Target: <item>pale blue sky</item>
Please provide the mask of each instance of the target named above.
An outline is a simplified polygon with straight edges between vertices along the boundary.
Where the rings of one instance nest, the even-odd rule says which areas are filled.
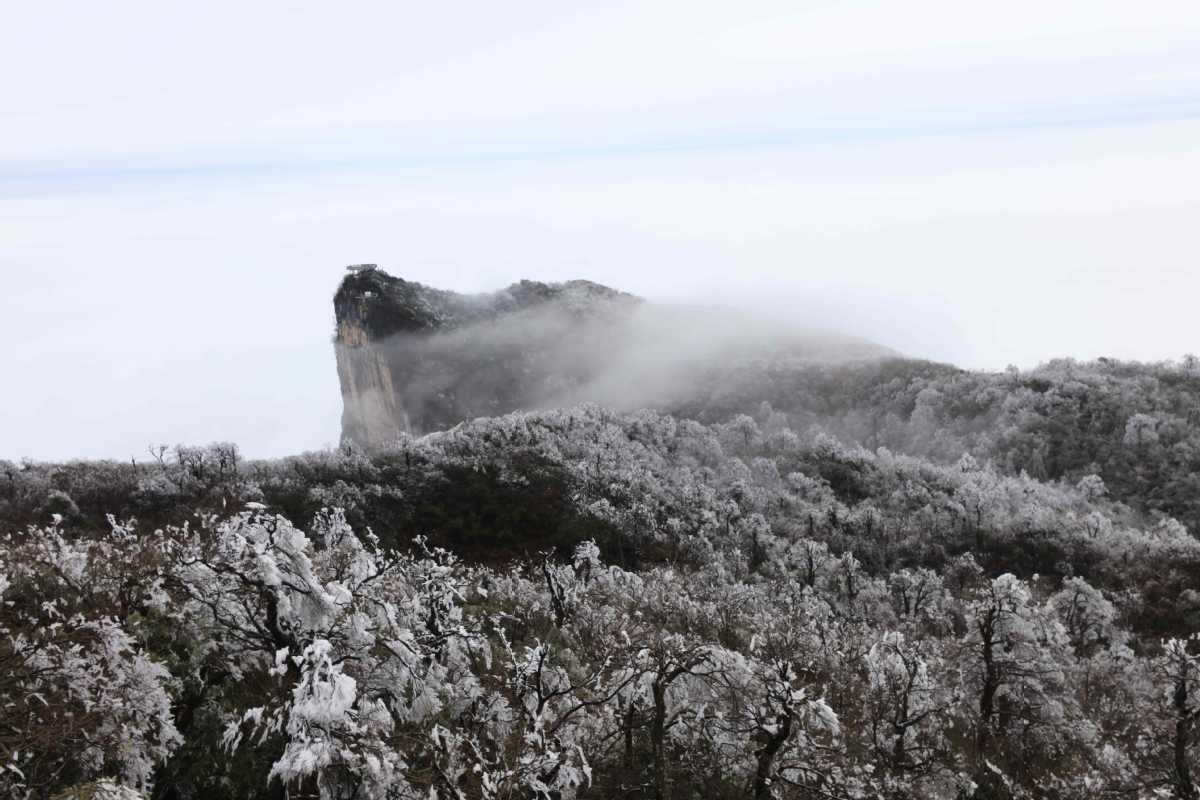
[[[795,2],[421,3],[26,3],[6,9],[0,40],[0,323],[6,374],[19,376],[0,400],[0,457],[130,456],[152,442],[238,441],[250,455],[276,455],[335,442],[340,405],[330,344],[332,292],[346,263],[373,261],[399,275],[459,290],[487,291],[519,279],[588,277],[662,300],[722,300],[873,338],[907,353],[978,367],[1029,365],[1060,355],[1164,359],[1200,349],[1196,221],[1200,216],[1200,9],[1196,2]]]

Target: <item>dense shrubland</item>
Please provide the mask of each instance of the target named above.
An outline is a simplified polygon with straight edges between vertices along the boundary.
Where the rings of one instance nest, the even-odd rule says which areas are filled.
[[[1038,480],[1075,480],[1093,473],[1102,478],[1113,496],[1136,508],[1169,515],[1200,531],[1200,359],[1188,355],[1178,362],[1143,364],[1102,359],[1086,363],[1060,358],[1031,371],[973,372],[928,362],[900,359],[873,361],[847,367],[749,363],[724,371],[709,398],[685,405],[681,413],[706,421],[719,421],[739,412],[754,414],[765,400],[797,431],[816,423],[842,440],[947,462],[966,452],[1011,474],[1025,472]]]
[[[768,405],[706,423],[646,411],[622,415],[594,406],[480,420],[370,453],[346,449],[246,463],[230,445],[157,451],[145,463],[0,464],[0,705],[0,790],[39,798],[104,778],[158,797],[775,797],[1196,797],[1200,544],[1189,530],[1197,423],[1183,413],[1199,396],[1193,364],[1176,366],[1052,365],[1034,374],[982,377],[924,367],[922,377],[833,375],[820,418]],[[867,406],[888,410],[876,421],[859,415]]]

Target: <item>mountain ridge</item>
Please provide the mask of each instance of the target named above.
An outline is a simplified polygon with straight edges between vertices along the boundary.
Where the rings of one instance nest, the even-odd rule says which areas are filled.
[[[358,265],[342,280],[334,297],[336,328],[334,342],[343,401],[342,440],[370,448],[394,440],[402,433],[416,434],[445,429],[471,418],[593,401],[627,410],[646,406],[670,411],[697,403],[708,405],[740,371],[760,375],[769,369],[892,356],[896,353],[864,340],[767,321],[754,314],[717,307],[660,305],[582,278],[553,284],[524,279],[494,293],[459,294],[393,276],[373,265]]]

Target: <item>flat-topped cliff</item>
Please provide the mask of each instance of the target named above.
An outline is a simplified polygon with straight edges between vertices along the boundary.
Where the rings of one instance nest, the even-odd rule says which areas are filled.
[[[468,295],[438,289],[392,276],[371,265],[360,265],[344,278],[334,298],[337,327],[335,343],[343,400],[343,439],[370,445],[393,439],[401,432],[418,433],[449,427],[463,420],[537,406],[547,394],[585,376],[560,360],[571,347],[584,347],[583,339],[627,320],[640,301],[632,296],[583,279],[551,284],[525,280],[493,293]],[[559,379],[558,368],[564,369],[567,377]]]

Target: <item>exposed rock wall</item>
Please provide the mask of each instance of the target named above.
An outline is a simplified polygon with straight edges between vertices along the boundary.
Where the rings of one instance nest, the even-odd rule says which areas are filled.
[[[338,324],[336,359],[343,400],[342,439],[363,443],[395,440],[400,432],[410,432],[410,426],[406,416],[396,401],[393,378],[386,360],[378,349],[371,346],[367,332],[359,322],[345,321]]]
[[[342,439],[364,445],[378,445],[394,439],[402,432],[416,434],[446,428],[466,419],[537,406],[548,394],[559,393],[587,377],[589,365],[564,363],[565,343],[596,335],[618,318],[625,318],[641,302],[631,296],[584,280],[551,285],[526,280],[493,294],[463,295],[396,278],[372,266],[362,266],[347,274],[335,296],[336,333],[335,348],[343,401]]]

